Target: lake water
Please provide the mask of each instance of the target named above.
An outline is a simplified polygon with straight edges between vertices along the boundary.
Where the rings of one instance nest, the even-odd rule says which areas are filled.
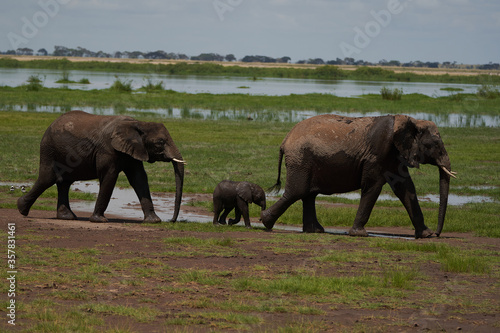
[[[78,81],[86,77],[91,84],[60,84],[55,82],[61,79],[63,74],[63,70],[27,69],[14,69],[0,68],[0,86],[19,86],[26,83],[30,76],[37,75],[42,79],[45,87],[67,87],[71,89],[77,89],[88,90],[109,88],[117,78],[123,81],[131,81],[133,89],[137,89],[147,84],[150,79],[154,84],[163,80],[164,88],[180,92],[193,93],[200,93],[223,94],[241,93],[253,95],[267,95],[278,96],[283,95],[316,93],[331,94],[341,97],[351,97],[366,94],[379,94],[382,87],[396,88],[403,89],[404,94],[418,93],[430,96],[446,96],[451,93],[440,88],[456,88],[463,89],[462,93],[476,93],[479,86],[471,84],[427,83],[407,82],[378,82],[343,80],[334,81],[330,80],[300,79],[260,78],[256,80],[246,77],[191,76],[183,76],[135,73],[110,73],[91,71],[69,71],[69,80]]]
[[[110,73],[91,71],[69,71],[69,80],[78,81],[83,78],[88,78],[91,84],[59,84],[55,82],[63,77],[63,70],[25,69],[10,69],[0,68],[0,85],[13,86],[19,86],[25,83],[31,75],[38,75],[43,81],[44,87],[61,87],[66,86],[72,89],[80,89],[85,90],[109,88],[117,78],[123,81],[131,81],[133,88],[137,89],[146,84],[150,80],[154,83],[162,81],[165,89],[171,89],[179,92],[220,94],[243,93],[253,95],[282,95],[316,93],[331,94],[343,97],[352,97],[367,94],[379,94],[382,87],[397,88],[403,89],[405,94],[418,93],[433,96],[444,96],[452,94],[440,88],[453,88],[462,89],[462,93],[473,93],[477,91],[478,85],[468,84],[422,83],[374,82],[345,80],[335,81],[304,79],[290,79],[266,78],[255,80],[243,77],[184,76],[132,73]],[[176,108],[162,109],[146,109],[138,110],[120,107],[116,108],[100,108],[72,106],[4,105],[3,110],[13,111],[66,112],[72,109],[80,109],[89,113],[110,115],[134,112],[143,112],[154,113],[169,118],[191,118],[212,120],[225,119],[290,122],[297,122],[319,114],[315,111],[257,111],[235,110],[220,111],[199,109],[180,109]],[[433,121],[440,127],[500,127],[500,115],[476,115],[452,113],[447,112],[442,114],[414,113],[406,114],[418,119],[424,119]],[[330,113],[349,116],[378,116],[386,114],[381,112],[359,113],[345,113],[333,111]]]
[[[115,108],[78,107],[78,109],[89,113],[102,115],[128,114],[135,112],[154,113],[166,118],[216,120],[222,119],[239,120],[250,120],[268,122],[290,122],[295,123],[319,114],[317,111],[268,111],[264,110],[260,111],[232,110],[223,111],[200,109],[182,109],[178,108],[160,109],[143,109],[139,110],[119,107]],[[433,121],[439,127],[454,127],[459,128],[482,127],[500,127],[500,115],[476,115],[452,113],[435,114],[425,113],[406,113],[406,115],[419,119]],[[64,107],[53,106],[23,105],[12,105],[2,107],[7,111],[20,111],[62,113],[71,110]],[[375,112],[348,112],[333,111],[329,113],[350,117],[377,116],[385,115],[387,113]]]

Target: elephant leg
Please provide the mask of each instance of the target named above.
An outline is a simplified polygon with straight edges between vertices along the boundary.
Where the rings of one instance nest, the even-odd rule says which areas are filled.
[[[303,232],[310,233],[323,233],[324,229],[318,221],[317,219],[315,201],[317,194],[312,194],[301,200],[303,201]]]
[[[144,218],[143,222],[150,223],[158,223],[162,221],[155,213],[153,204],[149,188],[147,175],[142,162],[135,160],[133,164],[124,169],[125,174],[130,184],[133,188],[139,200],[142,209],[144,214]]]
[[[413,225],[415,229],[415,238],[424,238],[429,237],[433,235],[433,231],[428,228],[424,223],[424,217],[420,207],[416,193],[415,185],[409,176],[395,183],[391,183],[391,187],[395,194],[400,200],[404,206],[408,213]]]
[[[57,218],[65,220],[76,220],[77,218],[70,208],[69,197],[69,190],[72,182],[58,182],[57,185],[58,190],[57,213]]]
[[[39,176],[37,180],[29,192],[17,200],[17,206],[19,211],[22,215],[27,216],[32,206],[37,199],[43,192],[56,183],[56,177],[54,173],[51,168],[40,166]]]
[[[225,208],[222,214],[219,219],[218,223],[222,225],[226,225],[226,219],[228,215],[232,210],[235,207],[231,206],[225,206]]]
[[[238,198],[237,201],[237,205],[236,209],[235,220],[232,222],[228,222],[232,225],[233,224],[237,224],[241,220],[241,216],[243,216],[244,221],[245,225],[247,228],[251,228],[251,225],[249,217],[249,212],[248,203],[243,200],[244,199]]]
[[[293,203],[294,203],[301,198],[294,196],[292,197],[287,195],[286,191],[281,198],[274,204],[268,209],[261,212],[261,220],[264,226],[269,230],[271,230],[278,219]]]
[[[108,221],[104,215],[105,209],[106,211],[108,205],[118,177],[118,172],[111,172],[101,177],[100,178],[100,186],[98,195],[94,211],[89,220],[92,222],[99,222],[103,223]]]
[[[236,224],[240,222],[242,213],[240,209],[237,204],[237,206],[235,206],[235,218],[233,219],[229,218],[228,223],[228,225],[232,225]]]
[[[353,226],[349,231],[349,235],[354,236],[358,236],[367,237],[368,235],[364,227],[367,223],[374,206],[379,196],[382,189],[383,184],[377,184],[372,185],[363,187],[361,193],[361,197],[360,202],[355,219]]]
[[[221,213],[223,209],[223,208],[222,204],[220,200],[213,200],[214,210],[213,226],[214,225],[219,225],[219,216]]]

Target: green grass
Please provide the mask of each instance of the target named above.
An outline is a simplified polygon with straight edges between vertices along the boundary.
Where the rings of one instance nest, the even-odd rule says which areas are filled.
[[[187,163],[184,193],[212,193],[217,183],[224,179],[251,181],[267,188],[274,184],[277,174],[278,148],[286,134],[294,124],[274,122],[264,124],[255,122],[227,120],[209,121],[182,119],[164,119],[153,115],[131,114],[142,120],[164,122]],[[485,195],[495,199],[493,203],[467,204],[459,207],[449,206],[443,231],[471,232],[483,236],[500,237],[500,228],[497,222],[500,197],[500,179],[499,174],[500,152],[497,148],[500,138],[500,131],[496,128],[441,128],[441,133],[451,160],[453,170],[458,172],[458,179],[452,179],[450,192],[459,195]],[[2,143],[0,163],[0,180],[16,182],[33,182],[37,179],[40,140],[46,128],[60,114],[0,111],[0,139]],[[408,216],[398,201],[377,202],[367,226],[401,226],[412,228]],[[145,164],[152,192],[175,191],[173,168],[166,163]],[[351,226],[357,207],[342,207],[328,208],[318,205],[318,218],[324,226]],[[439,192],[437,168],[424,164],[420,169],[412,169],[411,173],[419,195]],[[289,224],[301,224],[301,202],[297,202],[277,222]],[[54,209],[57,191],[53,186],[35,204],[35,209]],[[437,222],[437,204],[421,202],[428,226],[434,229]],[[14,199],[22,194],[19,189],[10,193],[8,185],[0,188],[0,198],[6,199],[0,206],[15,208]],[[92,195],[71,192],[70,199],[95,200]],[[334,199],[326,197],[318,200],[357,204],[358,200]],[[118,186],[129,187],[128,181],[122,174],[118,181]],[[251,216],[259,216],[259,207],[250,204]],[[176,224],[171,228],[190,228],[189,224]],[[387,185],[382,193],[393,193]],[[211,202],[200,204],[211,210]],[[284,166],[282,180],[287,179]],[[268,198],[268,208],[273,202],[272,198]],[[221,233],[230,228],[218,228]]]
[[[130,72],[181,75],[206,75],[229,76],[243,76],[256,79],[260,77],[294,78],[309,79],[336,80],[342,79],[357,80],[380,81],[425,82],[470,83],[479,83],[486,82],[499,83],[500,79],[496,76],[482,75],[436,75],[416,74],[408,72],[397,73],[391,70],[378,67],[360,67],[355,70],[345,70],[335,66],[321,66],[314,68],[274,68],[230,66],[225,66],[214,63],[198,63],[190,64],[183,62],[172,64],[158,64],[148,63],[136,64],[124,62],[100,62],[96,61],[78,62],[72,62],[67,59],[20,61],[6,57],[0,59],[0,67],[7,68],[59,69],[66,70],[82,70],[112,72]]]
[[[97,244],[92,247],[53,248],[54,239],[37,238],[38,229],[24,230],[19,248],[19,281],[23,282],[18,297],[31,296],[20,304],[18,322],[25,331],[48,332],[106,332],[147,330],[156,327],[171,331],[195,331],[202,327],[214,330],[259,331],[264,324],[273,325],[275,318],[291,332],[332,330],[332,321],[323,319],[335,310],[356,311],[361,309],[394,313],[393,318],[360,319],[359,324],[367,329],[375,319],[394,324],[399,310],[416,311],[439,309],[444,306],[468,313],[495,314],[495,303],[478,302],[470,292],[466,298],[460,293],[461,288],[478,288],[478,294],[495,292],[495,285],[482,285],[480,281],[486,277],[498,277],[500,264],[497,252],[487,246],[462,242],[446,244],[436,240],[413,241],[373,238],[357,238],[312,234],[278,233],[264,237],[227,238],[221,236],[217,228],[205,228],[205,224],[189,223],[199,237],[183,236],[179,229],[166,229],[176,233],[140,241],[144,247],[125,251],[106,244]],[[241,257],[243,263],[229,269],[218,269],[220,261],[211,254],[204,254],[208,248],[217,251],[228,248],[234,249],[230,257]],[[263,253],[264,257],[252,255],[260,263],[253,265],[243,254],[249,246],[253,249],[291,249],[286,253]],[[180,253],[186,250],[201,253],[191,259],[163,254],[171,245]],[[278,266],[261,259],[271,255],[285,256],[290,262]],[[453,274],[442,291],[442,274]],[[437,269],[421,273],[423,265],[433,265]],[[165,303],[165,293],[170,294],[171,303]],[[112,240],[118,246],[123,239]],[[47,264],[39,265],[39,259],[45,260]],[[407,328],[409,324],[403,321],[402,327]],[[180,260],[187,264],[178,267]],[[311,251],[313,244],[317,251]],[[5,270],[0,277],[5,278]]]
[[[46,88],[40,83],[36,83],[32,91],[27,91],[26,86],[18,87],[0,87],[0,109],[8,110],[21,105],[30,108],[41,106],[57,107],[67,110],[89,107],[99,110],[105,108],[113,109],[115,113],[123,113],[127,109],[137,110],[152,109],[159,109],[168,110],[176,107],[188,114],[191,109],[203,109],[213,111],[223,111],[229,113],[234,110],[252,112],[258,112],[263,121],[280,121],[287,118],[286,111],[297,110],[315,111],[319,113],[326,113],[334,111],[353,112],[411,113],[420,112],[433,113],[439,115],[447,115],[451,112],[467,114],[500,114],[500,104],[496,98],[481,97],[476,94],[454,94],[450,96],[438,97],[431,97],[420,94],[406,94],[402,99],[397,101],[382,99],[379,94],[369,94],[356,97],[339,97],[329,94],[320,94],[316,93],[300,95],[294,94],[282,96],[253,96],[246,94],[224,94],[220,95],[204,93],[193,94],[161,89],[154,84],[144,86],[138,91],[147,91],[148,93],[132,93],[131,82],[117,78],[111,88],[100,90],[87,90],[59,88]],[[286,112],[278,118],[274,111]],[[241,120],[245,120],[248,116],[244,115]]]

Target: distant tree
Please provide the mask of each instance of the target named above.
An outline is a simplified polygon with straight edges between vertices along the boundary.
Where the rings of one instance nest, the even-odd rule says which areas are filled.
[[[16,54],[19,55],[33,55],[33,50],[29,48],[19,48],[16,50]]]
[[[279,63],[289,63],[291,62],[291,58],[287,56],[283,56],[285,57],[278,58],[275,60]]]
[[[297,64],[305,64],[306,62],[306,60],[301,60],[297,61]]]
[[[229,54],[225,56],[225,60],[229,62],[236,61],[236,56],[235,58],[234,54]]]
[[[131,51],[133,52],[128,52],[129,57],[133,59],[144,59],[144,54],[142,52],[138,51]]]
[[[242,62],[254,62],[271,63],[275,63],[277,59],[266,56],[255,55],[257,56],[245,56],[242,60]]]
[[[341,59],[337,57],[336,60],[331,60],[327,61],[327,65],[340,65],[344,64],[344,61]]]
[[[203,53],[197,56],[193,56],[192,55],[191,60],[204,61],[223,61],[224,59],[224,57],[218,54],[212,53]]]
[[[44,48],[42,48],[37,51],[37,56],[47,56],[48,54],[47,50]]]
[[[68,48],[67,48],[63,46],[55,46],[54,49],[53,55],[56,56],[69,56],[69,52]]]
[[[182,54],[181,53],[177,54],[177,59],[185,60],[189,60],[189,58],[186,54]]]
[[[16,53],[16,51],[14,50],[9,50],[4,53],[7,55],[15,55]]]
[[[395,60],[391,60],[385,65],[390,66],[396,66],[398,67],[402,64],[399,61]]]
[[[344,61],[343,59],[345,65],[354,65],[355,63],[355,59],[350,57],[346,57],[345,59],[344,57]]]
[[[167,59],[167,55],[166,52],[160,50],[153,52],[149,52],[144,55],[144,58],[149,59]]]
[[[324,65],[325,63],[323,59],[319,58],[314,58],[316,59],[310,59],[306,62],[309,64]]]

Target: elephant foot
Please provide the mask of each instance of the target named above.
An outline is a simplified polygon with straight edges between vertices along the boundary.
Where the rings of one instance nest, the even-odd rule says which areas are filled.
[[[30,208],[31,207],[26,207],[26,203],[24,195],[23,197],[20,197],[17,201],[17,207],[19,211],[23,216],[27,216],[29,214]]]
[[[349,230],[349,235],[351,236],[364,237],[368,237],[368,235],[367,231],[363,228],[354,228],[354,227]]]
[[[68,207],[64,206],[60,206],[57,210],[57,219],[66,220],[76,220],[77,218],[77,217]]]
[[[275,223],[275,221],[270,221],[271,219],[270,214],[267,213],[267,211],[261,211],[260,220],[265,227],[268,231],[272,230],[273,227]]]
[[[431,229],[428,228],[420,232],[415,231],[415,237],[416,239],[421,238],[427,238],[432,237],[434,233]]]
[[[303,232],[306,233],[324,233],[325,231],[323,227],[317,222],[315,222],[312,226],[309,224],[306,225],[308,226],[303,225]]]
[[[99,223],[104,223],[108,222],[108,219],[102,215],[98,215],[94,214],[89,218],[90,222]]]
[[[236,224],[240,222],[233,219],[229,219],[228,224],[228,225],[232,225],[231,226]]]
[[[303,232],[306,233],[324,233],[325,231],[323,227],[320,228],[316,227],[312,227],[314,228],[303,229]]]
[[[160,223],[161,221],[161,219],[154,213],[144,217],[143,223]]]

